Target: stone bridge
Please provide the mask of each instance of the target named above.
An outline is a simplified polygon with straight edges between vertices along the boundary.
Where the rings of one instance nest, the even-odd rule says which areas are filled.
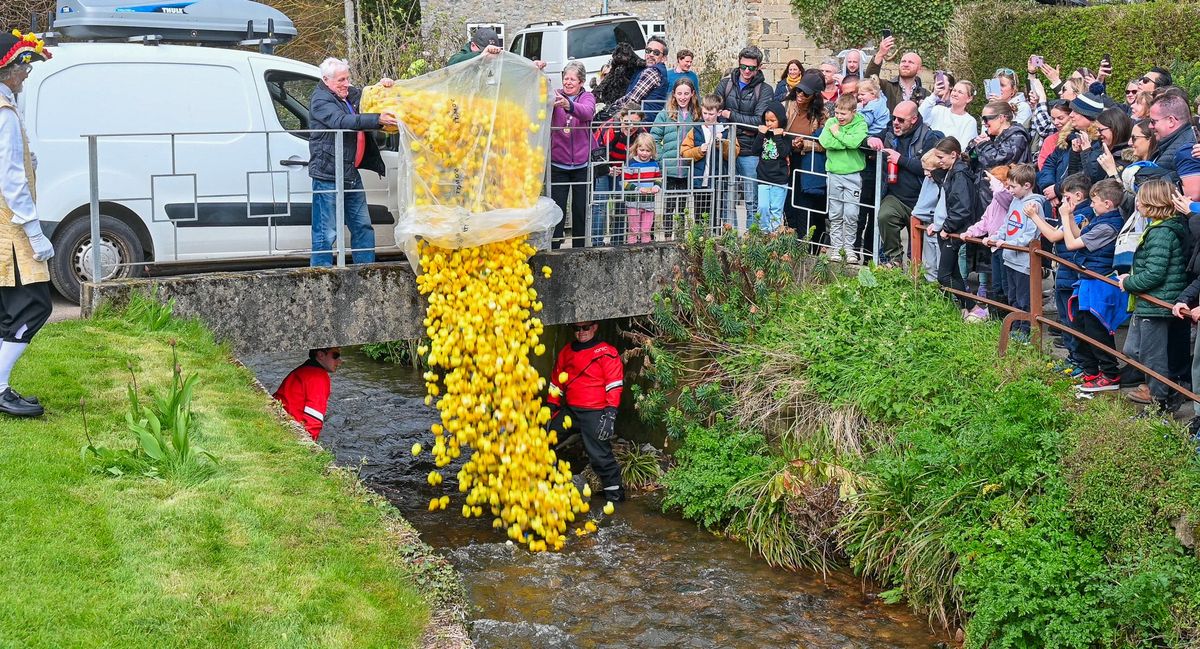
[[[122,305],[135,290],[151,294],[157,286],[157,297],[164,302],[174,299],[176,316],[198,318],[209,326],[218,339],[227,341],[236,353],[306,350],[312,348],[420,338],[424,333],[425,300],[417,292],[414,273],[406,262],[390,262],[334,268],[299,268],[236,272],[220,272],[86,284],[83,293],[83,315],[88,316],[102,304]],[[545,307],[538,316],[548,325],[650,314],[653,294],[671,278],[683,255],[674,242],[649,245],[538,252],[532,259],[536,288]],[[536,271],[544,265],[553,269],[551,279]]]

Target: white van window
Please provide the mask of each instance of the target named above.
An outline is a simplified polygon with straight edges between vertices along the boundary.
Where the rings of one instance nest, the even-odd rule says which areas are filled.
[[[79,122],[62,119],[62,106],[79,106],[81,97],[86,97],[86,109],[95,133],[129,133],[235,131],[246,131],[255,129],[251,98],[239,70],[230,67],[204,64],[179,64],[144,62],[105,62],[74,65],[51,75],[40,84],[37,107],[36,127],[39,138],[79,138]]]
[[[542,58],[542,50],[543,32],[531,32],[525,35],[525,42],[523,48],[523,56],[531,60],[538,60]]]
[[[577,59],[610,55],[615,49],[618,43],[627,42],[636,50],[645,49],[645,40],[641,29],[636,21],[581,26],[568,31],[568,59]]]
[[[266,86],[281,127],[288,131],[309,129],[309,101],[319,80],[314,77],[291,72],[272,70],[264,74]],[[307,134],[293,133],[299,137],[307,139]]]
[[[510,51],[519,55],[522,53],[522,49],[524,41],[524,35],[518,35],[514,40],[510,48]]]

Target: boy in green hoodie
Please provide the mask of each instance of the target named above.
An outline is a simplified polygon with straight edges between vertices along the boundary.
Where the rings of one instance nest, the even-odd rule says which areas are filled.
[[[865,167],[865,154],[860,149],[868,134],[866,121],[857,112],[857,101],[854,95],[842,95],[835,104],[834,117],[827,121],[819,137],[819,142],[826,150],[827,185],[831,248],[829,255],[831,260],[844,260],[856,264],[859,260],[853,249],[858,223],[862,182],[861,173]]]

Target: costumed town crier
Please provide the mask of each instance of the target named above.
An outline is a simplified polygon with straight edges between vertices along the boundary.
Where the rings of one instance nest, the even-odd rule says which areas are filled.
[[[611,441],[614,436],[615,421],[622,391],[624,373],[622,360],[615,347],[596,338],[598,322],[583,322],[573,325],[574,340],[560,351],[552,373],[548,401],[554,413],[547,429],[562,432],[574,429],[580,432],[590,464],[602,483],[606,500],[610,502],[619,502],[625,500],[620,467],[613,454]],[[570,426],[566,426],[566,417],[570,417]]]
[[[54,256],[53,246],[42,230],[35,205],[36,163],[23,127],[16,100],[33,63],[51,59],[51,54],[34,35],[14,31],[0,35],[0,341],[0,412],[21,417],[41,416],[45,411],[35,396],[22,397],[9,384],[12,370],[32,339],[47,321],[52,310],[47,260]]]
[[[290,372],[273,395],[290,415],[304,426],[314,441],[318,439],[324,424],[331,388],[331,376],[342,363],[340,347],[310,349],[308,360]]]

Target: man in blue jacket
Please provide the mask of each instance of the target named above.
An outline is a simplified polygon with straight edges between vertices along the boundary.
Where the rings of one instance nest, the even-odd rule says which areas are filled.
[[[335,160],[335,132],[309,133],[309,175],[312,179],[312,266],[331,266],[333,262],[331,251],[336,240],[336,165],[341,163],[343,170],[345,224],[349,230],[354,263],[372,263],[375,259],[375,239],[359,169],[368,169],[384,176],[385,168],[375,141],[364,132],[398,124],[394,113],[359,114],[361,90],[350,85],[348,62],[328,57],[320,66],[323,81],[315,87],[310,102],[310,129],[343,129],[357,131],[343,134],[343,160]]]

